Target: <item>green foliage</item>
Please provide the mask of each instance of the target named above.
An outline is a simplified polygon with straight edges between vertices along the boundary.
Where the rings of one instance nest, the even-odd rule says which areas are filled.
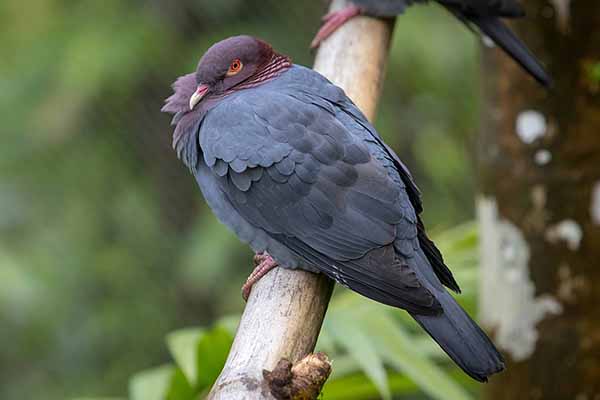
[[[191,325],[236,327],[235,317],[222,320],[222,315],[236,315],[244,305],[238,292],[251,267],[251,252],[209,214],[193,179],[177,160],[170,146],[169,117],[158,112],[174,78],[193,69],[204,50],[214,41],[233,34],[246,33],[262,37],[300,64],[311,65],[312,57],[307,46],[318,27],[326,3],[270,0],[93,1],[37,0],[25,9],[20,0],[1,0],[0,5],[0,114],[3,118],[0,139],[0,335],[6,344],[0,354],[0,399],[62,399],[94,394],[110,398],[127,392],[128,377],[143,368],[168,362],[171,356],[161,344],[168,332]],[[426,221],[430,227],[448,227],[472,217],[473,177],[467,156],[469,139],[477,126],[478,102],[476,47],[472,35],[438,6],[413,6],[397,23],[376,126],[413,172],[424,195]],[[331,345],[339,378],[359,377],[372,392],[376,388],[362,373],[355,360],[331,332],[323,332],[319,346]],[[440,367],[447,368],[429,340],[414,334],[412,322],[403,314],[391,313],[417,347]],[[458,266],[463,260],[449,262],[465,290],[466,307],[473,308],[475,270]],[[191,370],[189,357],[172,349],[171,339],[168,346],[181,370],[174,369],[175,382],[186,382]],[[397,368],[383,359],[389,389],[394,397]],[[386,391],[380,366],[369,373],[378,379],[379,390]],[[371,353],[372,366],[383,362]],[[346,297],[342,291],[332,307]]]
[[[404,312],[381,305],[342,289],[333,298],[316,349],[327,352],[332,361],[333,371],[323,390],[323,399],[368,400],[380,395],[384,400],[421,391],[436,400],[471,400],[473,383],[464,377],[437,346]],[[196,328],[181,329],[167,335],[167,346],[175,364],[162,366],[141,372],[133,376],[130,381],[129,400],[149,399],[188,400],[206,395],[218,376],[225,362],[239,317],[233,316],[222,319],[212,329]],[[458,271],[463,273],[475,271],[477,239],[474,224],[468,223],[437,235],[437,239],[449,262],[456,262]],[[463,288],[467,291],[473,291],[473,280]]]
[[[229,331],[217,325],[209,330],[198,328],[191,328],[173,332],[167,336],[167,345],[175,363],[154,368],[137,373],[130,379],[129,388],[129,400],[189,400],[205,396],[223,367],[233,338]]]
[[[198,362],[199,357],[198,346],[199,341],[206,336],[205,330],[200,328],[189,328],[170,333],[167,337],[167,344],[170,353],[188,381],[192,386],[197,384],[199,376],[198,371],[199,367]]]
[[[355,362],[371,380],[378,390],[384,399],[391,399],[391,394],[389,390],[387,376],[381,355],[377,350],[376,345],[376,340],[369,335],[371,328],[362,324],[364,315],[357,315],[356,310],[340,308],[339,306],[330,315],[327,319],[324,327],[332,337],[333,341],[342,348],[345,349]]]
[[[163,400],[170,397],[174,383],[180,381],[175,378],[176,372],[176,368],[169,365],[163,366],[141,372],[132,377],[129,387],[129,398],[132,400]]]

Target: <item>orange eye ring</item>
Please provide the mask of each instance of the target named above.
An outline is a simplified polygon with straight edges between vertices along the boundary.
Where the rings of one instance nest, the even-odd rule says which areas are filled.
[[[226,76],[231,76],[235,75],[239,72],[240,72],[243,67],[243,64],[240,59],[236,59],[232,61],[226,74]]]

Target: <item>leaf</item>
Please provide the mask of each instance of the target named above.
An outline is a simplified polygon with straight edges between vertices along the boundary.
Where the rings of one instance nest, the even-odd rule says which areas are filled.
[[[224,365],[233,340],[233,336],[230,332],[230,328],[217,325],[216,327],[208,331],[202,328],[187,328],[170,333],[167,337],[167,342],[169,350],[188,381],[198,391],[211,387],[221,371]]]
[[[166,338],[167,346],[176,363],[181,369],[188,381],[192,386],[196,386],[198,374],[197,347],[199,341],[205,334],[205,329],[201,328],[187,328],[169,333]]]
[[[176,368],[172,376],[169,389],[166,398],[168,400],[190,400],[194,399],[196,394],[193,387],[192,387],[183,372],[180,368]]]
[[[444,400],[464,400],[471,399],[470,395],[436,364],[419,351],[419,348],[415,346],[413,339],[386,313],[369,313],[363,317],[363,323],[368,327],[368,331],[380,355],[384,360],[395,368],[403,372],[415,382],[424,392],[437,399]]]
[[[354,357],[345,354],[343,355],[338,355],[332,352],[328,353],[334,355],[334,359],[331,360],[332,364],[332,370],[329,378],[334,380],[346,376],[353,374],[359,373],[362,371],[360,366]]]
[[[381,358],[368,335],[363,329],[362,324],[356,323],[356,319],[350,313],[343,309],[338,308],[335,312],[329,315],[325,322],[325,326],[335,341],[345,349],[353,357],[364,372],[373,382],[384,399],[390,399],[391,397],[387,379],[387,375]]]
[[[233,341],[233,337],[227,329],[217,326],[203,336],[200,340],[197,347],[197,386],[200,390],[211,387],[217,378],[223,368]]]
[[[323,388],[322,397],[325,400],[368,400],[376,398],[380,395],[380,391],[368,377],[362,374],[354,374],[340,378],[330,377]],[[392,394],[406,394],[418,392],[418,387],[412,381],[402,374],[396,373],[392,373],[388,375],[389,386]]]
[[[136,374],[130,379],[129,386],[129,396],[130,400],[165,400],[168,394],[172,377],[175,369],[171,364],[162,366],[140,372]]]
[[[187,380],[181,369],[169,364],[140,372],[136,374],[130,379],[129,386],[129,400],[190,400],[194,398],[195,393],[192,387]]]

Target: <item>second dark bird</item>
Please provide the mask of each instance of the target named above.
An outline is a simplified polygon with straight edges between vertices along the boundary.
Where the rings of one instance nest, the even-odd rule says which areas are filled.
[[[551,85],[551,79],[541,64],[527,47],[503,22],[500,18],[522,18],[525,14],[521,6],[514,0],[435,0],[457,18],[471,28],[477,30],[489,38],[502,49],[526,71],[542,85],[547,86]],[[324,23],[312,42],[311,47],[316,47],[332,33],[352,17],[363,14],[375,17],[394,17],[403,13],[408,6],[420,3],[426,3],[430,0],[351,0],[349,6],[341,10],[327,14],[324,18]]]

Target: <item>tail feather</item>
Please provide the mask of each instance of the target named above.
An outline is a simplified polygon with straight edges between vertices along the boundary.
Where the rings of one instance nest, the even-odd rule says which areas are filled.
[[[469,15],[467,19],[474,24],[486,35],[491,39],[520,65],[541,84],[547,87],[551,86],[551,79],[539,61],[525,45],[498,17],[482,17]]]
[[[442,255],[433,242],[428,238],[421,218],[418,218],[417,227],[418,225],[418,236],[419,244],[424,253],[441,283],[452,290],[457,293],[461,293],[461,290],[452,273],[449,268],[445,264]]]
[[[456,302],[449,294],[445,293],[439,300],[444,310],[440,316],[429,316],[410,314],[417,321],[451,358],[457,364],[470,376],[479,381],[483,382],[487,381],[487,377],[504,369],[504,362],[501,355],[487,336]]]
[[[504,362],[502,356],[488,337],[477,324],[473,321],[448,292],[444,289],[435,275],[428,271],[432,269],[424,254],[419,251],[418,255],[413,259],[414,267],[421,280],[434,295],[442,307],[443,311],[440,315],[422,315],[411,313],[412,317],[417,321],[451,358],[457,364],[471,377],[482,382],[487,381],[487,377],[504,369]]]

